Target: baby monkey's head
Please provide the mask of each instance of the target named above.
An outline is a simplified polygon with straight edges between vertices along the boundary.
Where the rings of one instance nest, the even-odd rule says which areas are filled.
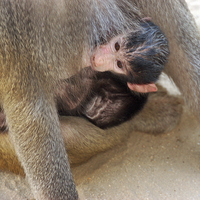
[[[111,71],[116,74],[118,74],[121,79],[127,82],[137,84],[144,84],[153,83],[157,80],[163,69],[169,55],[168,41],[163,32],[153,22],[144,20],[140,22],[138,30],[132,30],[120,35],[113,38],[107,44],[99,46],[94,52],[91,61],[93,69],[100,71]]]

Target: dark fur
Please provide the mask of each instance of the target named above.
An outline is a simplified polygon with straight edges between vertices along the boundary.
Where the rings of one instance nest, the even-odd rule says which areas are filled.
[[[126,68],[126,75],[121,75],[125,81],[137,84],[146,84],[151,83],[157,81],[159,76],[164,68],[165,63],[166,64],[169,53],[168,41],[166,37],[159,27],[154,24],[153,22],[149,21],[144,21],[140,22],[140,26],[141,27],[132,31],[126,35],[122,44],[122,48],[124,52],[124,56],[127,61]]]
[[[88,93],[85,91],[79,91],[79,94],[75,94],[74,85],[72,83],[73,81],[67,80],[63,82],[64,86],[60,87],[57,91],[56,97],[58,104],[58,110],[60,115],[70,116],[81,116],[85,117],[94,124],[101,128],[106,128],[114,126],[119,124],[129,119],[142,109],[147,99],[148,94],[136,94],[130,91],[126,83],[121,82],[118,76],[116,76],[109,72],[97,73],[93,76],[89,76],[91,69],[91,67],[82,71],[82,75],[80,76],[82,80],[82,85],[84,84],[91,89]],[[75,106],[75,101],[68,101],[68,96],[81,96]],[[67,93],[70,91],[70,94]],[[76,77],[72,77],[72,79]]]

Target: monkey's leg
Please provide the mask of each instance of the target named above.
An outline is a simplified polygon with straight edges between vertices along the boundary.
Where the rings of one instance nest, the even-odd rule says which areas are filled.
[[[57,114],[57,109],[52,101],[53,97],[47,94],[40,94],[36,93],[36,98],[32,100],[26,95],[21,95],[27,97],[27,99],[15,99],[9,96],[3,101],[4,109],[6,115],[9,128],[9,133],[20,162],[21,162],[35,198],[38,199],[59,199],[78,199],[78,197],[72,175],[71,173],[67,155],[64,144],[59,125],[59,120]]]
[[[165,68],[166,73],[172,78],[179,88],[183,95],[187,105],[189,105],[193,112],[197,114],[200,118],[200,52],[200,40],[199,33],[194,20],[184,0],[170,0],[166,1],[160,0],[131,0],[139,9],[144,17],[147,16],[151,17],[152,21],[160,27],[162,31],[166,34],[169,44],[170,54],[168,62]]]

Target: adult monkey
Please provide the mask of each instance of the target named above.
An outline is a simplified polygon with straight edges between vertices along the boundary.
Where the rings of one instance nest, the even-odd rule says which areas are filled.
[[[54,88],[59,80],[66,78],[78,72],[78,66],[81,66],[83,52],[89,49],[93,49],[100,41],[109,39],[108,36],[113,37],[112,33],[118,35],[129,28],[133,28],[136,23],[136,9],[125,1],[114,2],[113,0],[107,1],[95,1],[93,0],[85,2],[81,0],[75,1],[54,1],[50,0],[36,1],[27,0],[11,1],[4,0],[0,2],[0,19],[1,35],[0,44],[1,70],[0,68],[1,80],[0,88],[1,94],[1,102],[7,118],[11,138],[30,184],[35,198],[38,199],[76,199],[78,198],[71,172],[64,144],[59,125],[59,121],[53,95]]]
[[[192,18],[187,8],[186,3],[180,0],[164,2],[160,0],[154,1],[122,1],[112,0],[94,2],[93,0],[85,2],[81,0],[67,2],[59,1],[46,1],[22,1],[16,2],[2,1],[0,10],[1,42],[1,100],[7,117],[10,130],[10,134],[31,186],[36,199],[78,199],[77,194],[69,168],[67,157],[60,132],[58,119],[51,91],[54,85],[59,78],[67,78],[79,70],[74,66],[81,66],[81,57],[83,48],[87,49],[87,45],[92,46],[94,41],[98,42],[103,37],[106,41],[111,34],[119,34],[129,27],[133,27],[136,20],[132,20],[139,15],[132,3],[141,10],[143,16],[150,16],[155,23],[159,25],[166,34],[169,40],[171,54],[166,72],[173,78],[183,93],[188,103],[195,112],[199,115],[199,104],[198,100],[200,91],[198,87],[199,83],[199,51],[200,47],[198,39],[198,34]]]

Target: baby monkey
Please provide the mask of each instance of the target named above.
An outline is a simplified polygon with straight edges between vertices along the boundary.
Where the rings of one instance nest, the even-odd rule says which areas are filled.
[[[107,44],[97,47],[90,58],[91,60],[91,67],[86,67],[78,74],[68,79],[61,81],[55,91],[55,97],[57,104],[57,108],[60,115],[71,116],[78,116],[85,117],[94,124],[101,128],[107,128],[121,123],[131,118],[140,111],[141,111],[147,100],[149,94],[137,94],[131,90],[144,93],[157,91],[155,83],[163,69],[169,54],[168,43],[166,37],[156,25],[150,21],[145,20],[140,23],[139,29],[127,33],[114,38]],[[7,128],[4,114],[0,111],[0,129],[2,130]]]
[[[139,23],[138,29],[134,30],[130,30],[123,34],[115,37],[111,39],[109,43],[101,45],[93,50],[91,54],[87,59],[84,57],[86,66],[91,66],[94,70],[102,72],[106,71],[110,71],[118,75],[121,80],[127,82],[130,89],[139,92],[143,93],[150,92],[155,92],[157,89],[155,83],[163,69],[169,55],[168,41],[165,36],[160,29],[160,28],[150,21],[150,18],[145,18]]]
[[[137,94],[131,90],[143,93],[152,92],[157,90],[155,83],[163,69],[169,54],[168,42],[165,36],[162,32],[159,27],[149,20],[140,21],[139,29],[131,31],[119,36],[112,38],[108,44],[104,44],[95,48],[88,62],[85,66],[90,65],[92,67],[86,67],[78,74],[66,80],[60,82],[55,92],[55,97],[59,114],[69,116],[69,115],[85,117],[100,128],[107,128],[121,123],[129,119],[140,111],[141,111],[147,100],[149,94]],[[0,128],[2,130],[7,128],[4,114],[0,111],[1,117]],[[77,88],[77,81],[79,82],[78,86],[82,86]]]
[[[141,111],[147,100],[149,94],[137,94],[131,90],[144,93],[149,92],[153,92],[157,90],[155,83],[163,69],[169,54],[168,42],[165,36],[159,28],[159,27],[150,21],[145,20],[140,23],[140,29],[129,32],[126,34],[115,37],[107,44],[100,46],[94,50],[92,56],[90,57],[92,66],[84,69],[77,75],[63,82],[57,90],[56,96],[59,114],[64,115],[70,115],[86,117],[90,121],[101,128],[107,128],[121,123],[131,118],[140,111]],[[83,88],[76,88],[76,81],[74,81],[77,77]],[[103,71],[94,73],[92,69],[96,71]]]

